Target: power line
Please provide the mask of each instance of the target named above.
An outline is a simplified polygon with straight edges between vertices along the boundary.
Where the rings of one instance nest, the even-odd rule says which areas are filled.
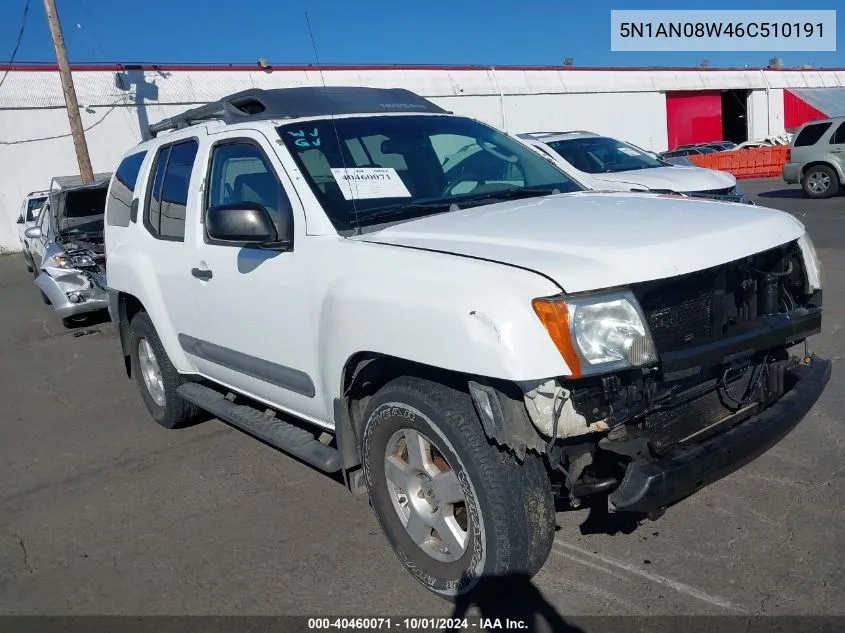
[[[0,88],[3,85],[11,69],[11,67],[15,60],[26,26],[29,7],[29,0],[26,0],[24,9],[22,22],[15,46],[8,64],[8,66],[0,82]]]

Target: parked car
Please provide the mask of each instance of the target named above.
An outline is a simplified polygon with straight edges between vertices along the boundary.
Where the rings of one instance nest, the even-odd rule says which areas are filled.
[[[788,151],[787,160],[782,169],[782,177],[787,184],[800,183],[806,196],[810,198],[828,198],[836,195],[845,183],[845,116],[821,120],[816,120],[803,124],[794,136]]]
[[[665,161],[674,165],[689,166],[698,166],[685,156],[668,156],[662,155],[660,158]]]
[[[47,199],[48,191],[37,191],[27,194],[23,201],[21,212],[16,221],[18,231],[18,235],[22,250],[22,253],[28,272],[34,272],[34,266],[29,249],[28,241],[25,235],[25,230],[30,227],[35,225],[36,220],[41,207]]]
[[[664,152],[659,155],[659,158],[664,159],[679,157],[684,157],[692,155],[699,155],[713,153],[717,153],[717,150],[709,147],[690,147],[686,148],[678,148]]]
[[[713,141],[707,142],[681,145],[675,148],[676,150],[693,149],[703,149],[712,150],[715,152],[730,150],[738,146],[737,144],[729,141]]]
[[[26,229],[25,234],[31,245],[31,253],[34,264],[35,283],[41,291],[44,302],[52,306],[68,328],[91,313],[108,309],[108,296],[106,290],[104,244],[104,210],[111,174],[98,174],[92,184],[72,184],[73,178],[64,180],[66,184],[50,191],[49,197],[43,206],[34,226]]]
[[[629,143],[585,131],[556,133],[552,132],[518,134],[519,138],[543,152],[557,163],[568,173],[573,173],[581,181],[588,183],[591,189],[623,191],[648,191],[660,193],[679,193],[691,196],[721,199],[727,201],[749,203],[750,199],[745,196],[739,187],[735,177],[728,173],[697,167],[679,166],[654,157],[647,152]],[[689,152],[702,152],[711,150],[697,148]]]
[[[783,438],[813,406],[830,378],[830,363],[803,350],[797,358],[788,350],[821,329],[821,268],[811,240],[799,220],[780,211],[663,195],[588,192],[538,152],[487,124],[448,112],[406,90],[308,87],[242,92],[150,126],[150,138],[125,153],[110,184],[105,224],[110,313],[117,326],[126,368],[153,420],[171,429],[211,414],[320,469],[341,475],[352,492],[368,495],[375,516],[402,564],[424,587],[446,597],[466,593],[484,576],[538,572],[550,552],[555,531],[555,497],[575,507],[590,495],[608,495],[611,510],[657,514],[750,461]]]

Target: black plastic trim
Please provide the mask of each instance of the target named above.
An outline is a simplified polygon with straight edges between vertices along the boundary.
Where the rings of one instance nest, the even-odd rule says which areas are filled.
[[[807,414],[822,394],[831,376],[831,361],[814,357],[810,365],[800,365],[790,369],[789,374],[797,382],[781,398],[755,416],[701,443],[669,447],[664,455],[654,458],[642,456],[636,458],[630,463],[618,488],[608,498],[616,511],[651,512],[675,503],[735,471],[763,454],[787,435]],[[614,451],[614,442],[602,442],[601,449],[625,455],[623,445],[620,451]]]
[[[752,331],[696,347],[690,350],[667,352],[660,356],[664,379],[668,380],[696,373],[696,369],[721,365],[754,353],[791,344],[801,339],[820,332],[822,311],[818,308],[801,308],[789,314],[779,314],[761,318],[761,327]]]
[[[180,333],[178,339],[183,350],[192,355],[263,381],[313,399],[316,393],[314,384],[309,375],[299,370],[246,354]]]

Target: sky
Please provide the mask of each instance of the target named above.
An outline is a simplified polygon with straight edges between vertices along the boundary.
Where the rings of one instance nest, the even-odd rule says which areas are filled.
[[[572,57],[575,66],[697,66],[705,58],[711,67],[765,66],[771,57],[782,56],[787,67],[810,63],[818,67],[845,67],[845,9],[837,14],[837,52],[611,52],[610,47],[610,10],[620,9],[796,9],[794,0],[701,1],[667,0],[616,1],[472,0],[385,1],[381,0],[272,0],[244,2],[221,0],[56,0],[71,62],[134,63],[218,63],[253,64],[261,57],[276,65],[314,63],[317,59],[324,64],[416,64],[561,65],[565,57]],[[42,0],[30,0],[26,25],[15,62],[56,62]],[[9,62],[21,25],[26,0],[0,0],[0,61]],[[842,0],[814,0],[813,9],[843,9]],[[304,15],[308,11],[317,51],[316,57]]]

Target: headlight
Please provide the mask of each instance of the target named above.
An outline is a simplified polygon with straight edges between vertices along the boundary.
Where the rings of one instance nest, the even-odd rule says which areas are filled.
[[[610,294],[572,298],[542,298],[534,300],[533,305],[535,311],[572,371],[574,377],[647,364],[658,360],[655,348],[636,301],[630,291]]]
[[[92,267],[97,265],[89,255],[76,255],[72,256],[62,255],[55,255],[52,257],[56,267],[63,268],[71,268]]]
[[[823,276],[823,267],[812,240],[806,231],[799,240],[798,244],[801,250],[805,265],[809,290],[811,292],[822,288]]]

